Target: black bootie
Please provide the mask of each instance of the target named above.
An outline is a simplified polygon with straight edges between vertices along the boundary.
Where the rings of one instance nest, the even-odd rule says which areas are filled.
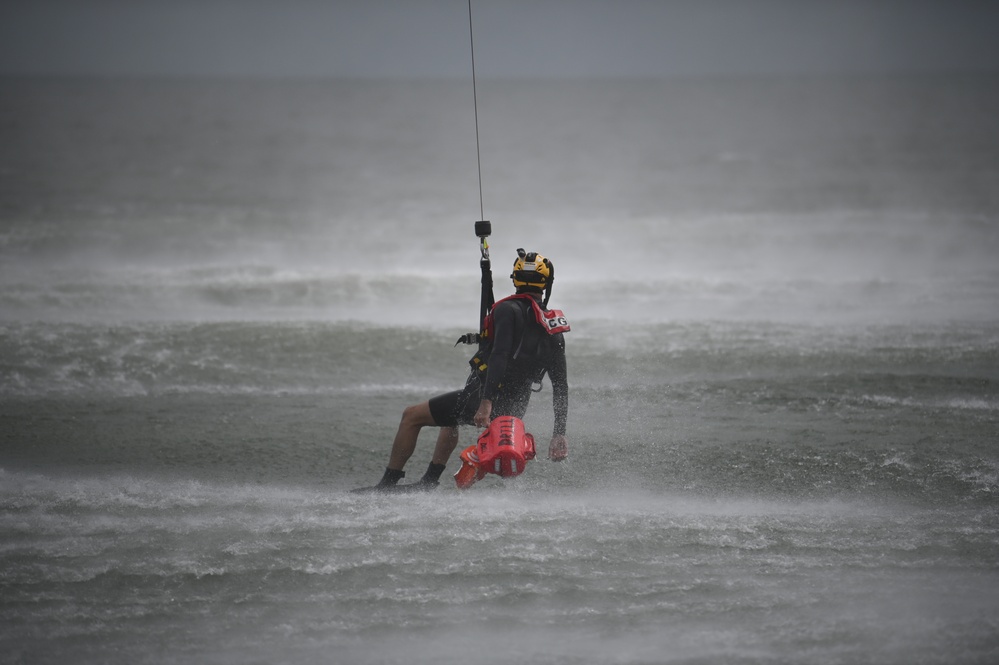
[[[351,491],[357,493],[371,492],[390,491],[394,490],[397,486],[398,481],[405,477],[405,471],[386,468],[382,478],[375,486],[358,488]]]
[[[439,479],[446,467],[442,464],[436,464],[432,462],[429,465],[427,470],[419,482],[422,484],[437,486],[439,483]]]
[[[405,475],[405,471],[386,468],[382,478],[379,482],[376,487],[383,488],[395,486]]]
[[[423,477],[417,482],[406,485],[397,485],[389,488],[385,491],[402,492],[422,492],[435,490],[439,485],[439,479],[445,469],[445,465],[435,464],[431,462]]]

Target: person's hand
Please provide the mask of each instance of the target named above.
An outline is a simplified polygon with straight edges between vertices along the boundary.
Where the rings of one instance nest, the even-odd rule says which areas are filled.
[[[568,442],[566,436],[562,435],[554,435],[550,443],[548,458],[553,461],[562,461],[566,459],[568,455]]]
[[[474,424],[479,427],[484,428],[489,426],[491,419],[492,404],[491,400],[482,399],[476,412],[473,418]]]

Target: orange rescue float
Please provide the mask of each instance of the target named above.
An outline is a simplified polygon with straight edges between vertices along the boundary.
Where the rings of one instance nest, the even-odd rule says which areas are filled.
[[[525,431],[524,423],[518,418],[511,416],[500,416],[493,420],[474,445],[467,447],[460,455],[463,465],[455,475],[456,485],[462,489],[466,489],[489,473],[493,473],[502,477],[514,477],[522,473],[528,461],[536,457],[534,437]]]

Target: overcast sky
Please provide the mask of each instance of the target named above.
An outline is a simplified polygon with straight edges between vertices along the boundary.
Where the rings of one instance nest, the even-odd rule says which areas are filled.
[[[999,0],[472,0],[476,69],[480,76],[640,76],[821,72],[999,70]],[[1,0],[0,5],[0,74],[91,74],[112,75],[461,77],[470,74],[468,0]]]

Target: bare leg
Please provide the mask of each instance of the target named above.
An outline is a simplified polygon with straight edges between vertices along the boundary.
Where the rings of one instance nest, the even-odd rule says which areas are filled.
[[[439,433],[431,462],[441,465],[446,465],[459,440],[458,431],[458,427],[441,427]]]
[[[418,437],[422,427],[435,425],[429,406],[429,402],[424,402],[419,404],[407,407],[404,411],[393,443],[388,465],[389,469],[401,471],[415,450]],[[442,437],[444,431],[454,428],[442,428]],[[457,437],[455,433],[455,443],[452,448],[456,445]],[[440,447],[440,436],[437,446]]]

